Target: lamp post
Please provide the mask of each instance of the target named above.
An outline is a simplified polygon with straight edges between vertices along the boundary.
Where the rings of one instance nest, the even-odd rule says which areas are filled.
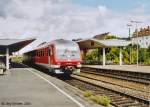
[[[130,36],[131,29],[130,31],[132,24],[128,23],[127,25],[129,30],[129,39],[131,42],[131,34]],[[128,47],[130,48],[130,65],[132,61],[132,57],[131,50],[132,46]]]
[[[139,46],[138,41],[138,24],[141,23],[142,23],[142,22],[134,20],[132,20],[131,23],[134,23],[136,27],[136,31],[137,43],[137,68],[139,64],[138,63],[139,52],[139,48],[138,44]]]
[[[128,23],[127,25],[128,27],[129,35],[129,39],[131,39],[131,34],[130,36],[131,29],[130,31],[132,24]]]

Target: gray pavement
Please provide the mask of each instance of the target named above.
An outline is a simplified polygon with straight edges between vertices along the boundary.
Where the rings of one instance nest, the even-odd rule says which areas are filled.
[[[16,106],[21,107],[79,107],[78,105],[61,93],[52,86],[51,86],[46,82],[24,68],[15,68],[11,70],[11,74],[0,76],[0,107],[12,107]]]
[[[0,107],[83,107],[81,106],[90,107],[102,107],[98,105],[91,102],[90,102],[82,97],[83,96],[79,90],[74,88],[60,80],[56,78],[46,74],[34,69],[30,68],[14,68],[10,70],[10,72],[2,76],[0,76]],[[47,82],[48,81],[55,85],[64,92],[68,93],[69,97],[70,96],[80,104],[78,104],[69,98],[61,92],[56,89],[57,88]],[[41,78],[39,77],[42,76]]]

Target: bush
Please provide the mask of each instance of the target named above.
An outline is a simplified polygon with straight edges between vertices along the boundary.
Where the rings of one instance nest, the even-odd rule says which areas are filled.
[[[12,57],[11,60],[13,62],[19,62],[19,63],[23,61],[23,56],[14,56],[16,57]]]
[[[146,61],[146,63],[150,65],[150,59],[149,57]]]
[[[90,97],[94,94],[90,91],[85,91],[84,94],[85,97]]]
[[[91,100],[92,100],[98,104],[100,104],[107,107],[110,103],[111,102],[109,98],[106,96],[101,96],[95,95],[97,96],[91,96]]]

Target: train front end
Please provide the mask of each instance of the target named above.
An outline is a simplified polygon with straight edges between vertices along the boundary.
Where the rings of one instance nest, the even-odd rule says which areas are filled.
[[[59,69],[55,69],[55,73],[64,73],[71,74],[73,72],[80,72],[81,64],[82,60],[79,47],[77,43],[72,41],[64,40],[60,41],[55,45],[55,60],[56,58],[55,62],[57,66],[58,64]]]

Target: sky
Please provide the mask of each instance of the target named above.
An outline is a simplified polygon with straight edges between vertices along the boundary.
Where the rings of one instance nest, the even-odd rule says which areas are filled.
[[[137,20],[143,23],[138,24],[138,28],[150,25],[150,0],[0,0],[0,38],[16,38],[21,39],[34,37],[38,39],[30,45],[25,48],[22,52],[25,51],[30,50],[37,45],[44,41],[48,42],[52,40],[61,38],[66,39],[89,38],[95,35],[107,32],[122,37],[128,37],[128,29],[127,24],[132,20]],[[131,31],[133,32],[136,24],[132,23]]]

